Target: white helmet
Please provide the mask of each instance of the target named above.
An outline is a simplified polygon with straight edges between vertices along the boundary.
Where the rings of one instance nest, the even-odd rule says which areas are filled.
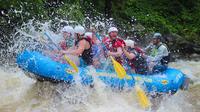
[[[108,30],[108,34],[111,32],[118,32],[118,29],[115,27],[110,27]]]
[[[133,49],[135,42],[132,40],[125,40],[126,46],[132,47]]]
[[[64,26],[62,30],[60,31],[69,33],[73,34],[74,30],[73,27],[69,26]]]
[[[78,33],[78,34],[82,35],[86,32],[85,31],[84,27],[79,25],[78,27],[77,25],[74,29],[74,33]]]
[[[87,37],[92,38],[93,34],[92,32],[86,32],[84,36],[85,37]]]

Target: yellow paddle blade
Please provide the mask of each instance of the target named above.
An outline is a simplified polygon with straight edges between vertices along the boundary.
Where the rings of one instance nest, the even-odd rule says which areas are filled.
[[[149,108],[151,104],[150,105],[150,101],[147,97],[145,93],[142,88],[141,88],[137,85],[135,86],[137,97],[138,95],[138,99],[141,106],[146,109],[147,108]]]
[[[144,108],[146,108],[150,107],[150,102],[142,88],[141,88],[137,85],[135,86],[136,90],[136,91],[140,105]],[[111,55],[110,58],[111,58],[115,71],[120,79],[127,77],[126,71],[125,70],[120,63],[119,63],[115,60],[114,59]]]
[[[111,58],[116,74],[117,72],[117,76],[121,79],[125,77],[126,75],[126,71],[125,70],[120,63],[119,63],[115,60],[114,59],[111,55],[110,58]]]
[[[69,63],[69,65],[73,67],[73,68],[77,73],[79,71],[78,68],[75,63],[71,60],[65,55],[64,56],[65,60]]]

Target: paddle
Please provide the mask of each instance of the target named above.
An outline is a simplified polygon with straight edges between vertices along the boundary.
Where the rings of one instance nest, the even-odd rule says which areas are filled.
[[[65,54],[64,56],[65,60],[69,63],[70,66],[72,66],[76,73],[79,71],[79,70],[75,63],[71,60],[70,61],[70,57],[69,59]],[[68,70],[67,72],[69,72]],[[72,71],[72,73],[73,73],[73,72]]]
[[[150,101],[146,95],[144,91],[139,85],[135,85],[136,92],[139,100],[140,105],[145,109],[150,107],[151,104]]]
[[[148,108],[150,106],[150,102],[146,95],[144,91],[139,85],[135,85],[135,87],[138,98],[140,105],[144,108]],[[111,55],[110,57],[111,58],[116,74],[117,72],[117,76],[121,79],[125,78],[127,75],[125,70],[120,63],[119,63],[115,60],[114,59]],[[134,79],[133,75],[132,78]]]
[[[76,73],[79,71],[77,66],[76,65],[71,59],[66,56],[68,55],[64,55],[65,60],[67,61],[70,66],[72,66],[75,71],[76,72],[74,72],[70,70],[66,70],[66,72],[71,74]],[[49,41],[58,49],[60,48],[53,42],[53,41],[47,33],[45,31],[44,35],[46,35]]]
[[[122,79],[126,76],[126,72],[124,68],[122,67],[120,63],[119,63],[111,56],[109,57],[111,58],[116,74],[117,72],[117,76],[121,79]]]

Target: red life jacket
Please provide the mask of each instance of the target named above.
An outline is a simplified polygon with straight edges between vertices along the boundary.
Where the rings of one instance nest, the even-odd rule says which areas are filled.
[[[104,36],[102,40],[102,44],[103,42],[104,44],[108,42],[110,39],[108,38],[110,37]]]
[[[63,50],[67,50],[67,45],[65,41],[61,41],[63,42],[60,42],[60,46],[62,49]]]
[[[124,41],[122,39],[116,38],[115,40],[111,40],[109,41],[109,45],[107,45],[107,49],[111,52],[117,52],[117,48],[122,47],[122,45],[126,45]],[[120,57],[115,57],[115,60],[119,62],[121,65],[123,63],[123,59],[122,56]]]
[[[143,52],[142,48],[135,46],[134,49],[143,56],[144,56],[144,50]]]

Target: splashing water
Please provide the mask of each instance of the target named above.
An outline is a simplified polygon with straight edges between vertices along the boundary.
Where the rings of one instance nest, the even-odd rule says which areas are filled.
[[[13,68],[9,70],[1,67],[0,69],[1,83],[0,87],[1,91],[0,96],[1,97],[0,104],[0,111],[14,111],[19,112],[23,111],[40,112],[59,112],[63,111],[74,112],[74,111],[79,112],[120,112],[124,111],[129,112],[144,112],[144,110],[140,108],[139,104],[138,104],[136,95],[134,91],[128,91],[126,90],[121,92],[117,91],[113,91],[105,86],[102,82],[95,78],[95,84],[94,88],[90,88],[79,84],[71,86],[63,83],[57,84],[52,83],[48,82],[37,82],[27,77],[21,70],[17,68]],[[190,61],[185,61],[181,60],[176,62],[171,63],[170,66],[180,69],[185,73],[190,75],[193,82],[190,87],[188,91],[178,91],[175,95],[171,96],[167,95],[163,97],[161,102],[156,102],[158,103],[157,112],[169,112],[173,111],[180,112],[198,112],[200,106],[199,83],[200,72],[196,70],[200,69],[200,62]],[[91,74],[96,75],[94,71],[91,68]]]
[[[95,84],[94,88],[85,87],[80,84],[75,85],[71,86],[63,83],[57,84],[46,82],[38,82],[32,79],[28,78],[22,70],[16,67],[15,56],[23,50],[25,49],[40,50],[44,47],[41,37],[47,38],[44,36],[44,32],[48,32],[51,36],[53,41],[57,44],[60,40],[61,35],[59,34],[60,28],[53,30],[52,25],[52,21],[42,23],[38,21],[31,20],[27,23],[22,25],[22,27],[17,29],[17,32],[11,36],[14,36],[14,45],[8,48],[6,54],[0,59],[4,61],[4,66],[1,66],[0,71],[0,91],[1,89],[0,96],[1,97],[0,104],[0,112],[11,111],[21,112],[25,111],[38,112],[61,112],[65,111],[72,112],[134,112],[144,112],[145,110],[141,109],[138,103],[135,91],[126,90],[121,92],[117,91],[113,91],[105,86],[102,82],[97,79],[94,79]],[[160,102],[155,101],[158,105],[155,111],[160,112],[170,112],[174,111],[179,112],[198,112],[200,105],[200,97],[199,93],[200,81],[200,72],[197,70],[200,69],[200,62],[179,60],[179,61],[171,63],[170,66],[179,69],[189,76],[192,79],[193,83],[188,91],[180,91],[172,96],[164,96]],[[92,68],[89,70],[90,74],[97,75]],[[67,23],[74,25],[78,23],[71,21],[67,21]],[[61,23],[65,20],[60,20]],[[101,22],[97,23],[100,24]]]

